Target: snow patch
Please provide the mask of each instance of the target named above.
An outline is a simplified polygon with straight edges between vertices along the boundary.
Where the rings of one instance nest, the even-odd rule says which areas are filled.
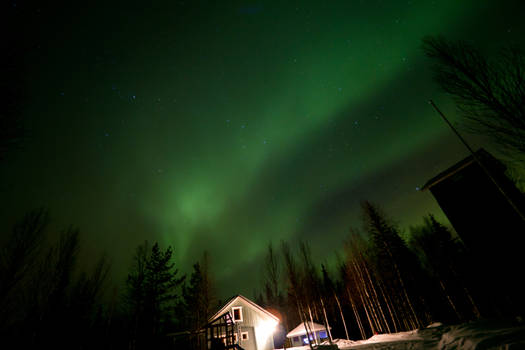
[[[390,334],[377,334],[365,340],[354,341],[343,339],[334,339],[333,343],[340,349],[373,350],[516,350],[525,349],[525,325],[502,321],[482,320],[456,325],[444,325],[438,322],[433,323],[424,328],[410,331]],[[289,348],[287,350],[310,350],[309,346]],[[328,345],[327,341],[322,345]]]

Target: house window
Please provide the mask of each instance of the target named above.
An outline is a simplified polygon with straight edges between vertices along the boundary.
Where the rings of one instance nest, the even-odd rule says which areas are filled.
[[[249,338],[248,332],[241,332],[241,339],[244,341],[248,340]]]
[[[224,333],[220,335],[220,339],[221,339],[224,345],[227,345],[227,338],[228,338],[225,333]],[[238,343],[238,337],[237,333],[233,333],[233,344]]]
[[[241,322],[243,321],[242,308],[243,307],[233,307],[232,309],[233,317],[233,321],[236,322]]]

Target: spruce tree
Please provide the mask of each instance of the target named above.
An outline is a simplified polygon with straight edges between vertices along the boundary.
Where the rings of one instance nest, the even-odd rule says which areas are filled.
[[[376,270],[392,296],[396,307],[400,308],[404,319],[408,320],[410,329],[422,326],[430,320],[424,301],[423,292],[417,285],[424,285],[425,280],[417,259],[400,236],[398,228],[380,211],[378,207],[365,200],[362,204],[364,228],[371,238],[376,258]]]
[[[411,235],[408,243],[411,249],[416,252],[424,267],[435,280],[448,305],[456,315],[457,319],[452,321],[462,321],[480,317],[480,312],[476,301],[472,293],[472,279],[467,275],[468,268],[466,264],[464,248],[458,239],[453,237],[449,229],[445,226],[437,221],[434,216],[430,214],[424,218],[424,224],[416,227],[410,227]]]
[[[204,325],[206,319],[206,315],[201,304],[203,284],[203,277],[199,263],[198,262],[193,265],[193,269],[190,278],[189,283],[183,285],[182,290],[182,309],[184,320],[184,327],[191,332],[197,331],[200,327]]]
[[[148,242],[138,247],[134,258],[134,264],[128,276],[127,283],[127,293],[128,305],[134,321],[132,326],[133,340],[132,347],[141,348],[153,344],[159,344],[163,339],[164,334],[172,327],[176,303],[179,296],[178,288],[184,280],[186,276],[178,277],[178,271],[172,262],[172,250],[169,246],[164,252],[156,242],[149,251]]]

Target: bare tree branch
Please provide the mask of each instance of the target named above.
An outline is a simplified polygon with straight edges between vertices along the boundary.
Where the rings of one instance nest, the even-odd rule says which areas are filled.
[[[452,96],[463,118],[462,127],[466,130],[490,137],[511,159],[523,162],[525,153],[525,57],[522,51],[516,48],[507,48],[501,51],[497,60],[491,61],[484,57],[477,49],[462,41],[455,42],[449,41],[441,37],[425,37],[423,41],[423,50],[428,57],[435,61],[433,68],[435,80],[444,91]]]

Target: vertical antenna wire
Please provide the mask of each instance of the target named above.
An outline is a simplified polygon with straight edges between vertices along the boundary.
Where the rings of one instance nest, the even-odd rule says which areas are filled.
[[[441,111],[435,104],[432,100],[429,100],[429,103],[436,111],[452,130],[461,141],[471,154],[473,158],[478,164],[504,197],[518,215],[520,216],[521,220],[525,222],[525,216],[503,189],[501,187],[494,177],[491,175],[489,171],[481,161],[466,141],[452,125]]]

